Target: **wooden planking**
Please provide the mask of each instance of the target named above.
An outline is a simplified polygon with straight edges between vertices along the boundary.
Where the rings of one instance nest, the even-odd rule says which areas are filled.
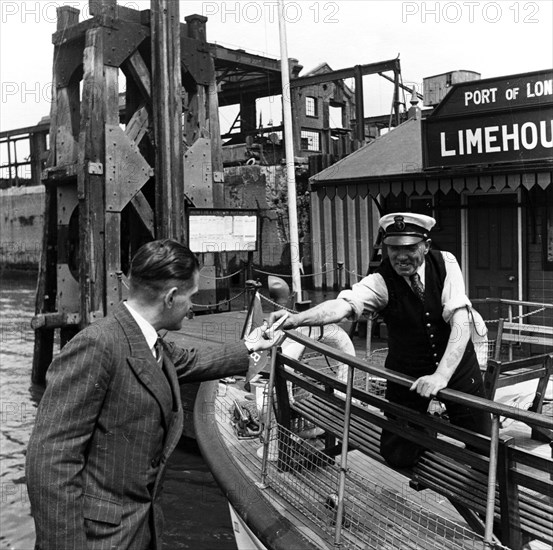
[[[346,211],[345,212],[345,216],[347,227],[346,236],[347,234],[348,246],[346,268],[352,273],[346,273],[345,280],[348,286],[351,286],[360,280],[355,274],[361,274],[357,252],[357,244],[360,239],[360,235],[357,234],[357,226],[355,216],[356,215],[355,200],[347,195],[344,197]]]
[[[312,248],[313,278],[313,282],[314,288],[321,288],[323,280],[322,271],[323,252],[322,251],[323,231],[321,223],[321,201],[318,192],[311,192],[311,232]]]
[[[338,286],[338,290],[341,290],[340,284],[342,287],[345,281],[343,267],[347,267],[345,262],[347,247],[344,228],[344,204],[342,199],[337,195],[336,195],[333,202],[334,210],[334,222],[335,230],[333,239],[334,243],[333,249],[335,250],[334,267],[336,270],[336,283]],[[338,264],[340,261],[342,264],[342,271],[341,273]]]
[[[332,229],[334,222],[332,214],[332,200],[325,196],[323,200],[323,221],[322,225],[324,229],[323,233],[324,237],[324,244],[323,248],[324,252],[324,258],[323,271],[327,273],[324,274],[324,285],[328,288],[333,288],[336,280],[334,270],[336,266],[335,257],[334,255],[335,245],[332,238],[333,233]]]
[[[367,195],[364,199],[360,197],[356,198],[359,208],[358,214],[359,218],[359,229],[360,235],[359,239],[360,247],[360,269],[362,274],[365,275],[368,271],[370,259],[370,250],[374,242],[374,236],[372,231],[371,216],[370,199]]]
[[[474,548],[474,540],[480,540],[467,531],[466,525],[460,525],[461,518],[449,503],[435,494],[415,492],[407,486],[408,478],[395,472],[391,472],[358,451],[349,451],[348,458],[346,517],[350,519],[351,525],[341,532],[348,547],[399,548],[399,544],[404,543],[401,547],[416,550],[420,548]],[[276,513],[285,515],[296,525],[303,525],[313,530],[314,543],[317,548],[331,548],[333,531],[332,514],[323,507],[326,498],[334,485],[335,474],[327,468],[305,469],[295,474],[279,471],[269,462],[269,488],[253,498],[268,498]],[[220,385],[213,408],[218,429],[228,449],[228,455],[253,482],[260,481],[261,458],[256,453],[260,445],[258,441],[238,441],[228,421],[228,412],[232,407],[234,399],[243,400],[246,394],[233,386]],[[323,536],[327,541],[316,540],[318,536]]]

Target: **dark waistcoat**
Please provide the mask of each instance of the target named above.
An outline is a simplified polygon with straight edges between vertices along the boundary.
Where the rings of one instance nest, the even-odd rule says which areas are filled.
[[[451,330],[450,325],[443,320],[441,297],[445,279],[445,265],[442,255],[438,252],[431,251],[426,255],[425,278],[425,298],[424,303],[417,297],[406,280],[395,272],[388,258],[383,261],[377,272],[383,277],[388,290],[389,300],[387,306],[381,312],[388,329],[389,351],[386,363],[387,368],[417,377],[433,373],[445,351]]]

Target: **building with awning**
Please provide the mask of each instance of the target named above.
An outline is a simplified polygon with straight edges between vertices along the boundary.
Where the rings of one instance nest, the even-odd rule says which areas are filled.
[[[457,83],[428,117],[422,118],[419,109],[412,109],[412,117],[394,129],[310,178],[312,197],[312,248],[314,283],[318,289],[352,285],[369,271],[371,262],[378,259],[378,220],[381,214],[397,211],[410,211],[428,214],[436,218],[437,224],[432,233],[433,247],[450,251],[457,257],[464,273],[470,298],[488,297],[543,302],[553,302],[553,112],[553,70]]]

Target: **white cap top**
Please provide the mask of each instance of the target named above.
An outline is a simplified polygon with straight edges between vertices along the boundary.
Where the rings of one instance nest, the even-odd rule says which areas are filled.
[[[380,218],[379,225],[385,232],[383,240],[385,244],[400,246],[404,246],[418,243],[429,238],[429,232],[436,223],[435,219],[426,215],[414,213],[390,213]]]

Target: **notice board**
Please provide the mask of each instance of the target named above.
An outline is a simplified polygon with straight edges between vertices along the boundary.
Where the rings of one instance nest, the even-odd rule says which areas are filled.
[[[242,252],[257,251],[258,221],[257,210],[237,209],[189,209],[188,222],[189,248],[195,253]]]

